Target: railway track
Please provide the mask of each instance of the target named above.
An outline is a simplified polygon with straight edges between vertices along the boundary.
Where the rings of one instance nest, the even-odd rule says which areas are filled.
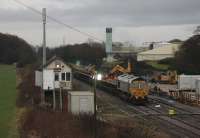
[[[181,129],[182,131],[180,133],[187,135],[187,136],[196,138],[200,137],[200,116],[194,118],[196,119],[191,119],[190,116],[192,113],[189,109],[189,111],[180,107],[178,107],[175,105],[171,106],[173,105],[166,103],[166,102],[159,99],[152,99],[152,97],[151,96],[150,100],[155,102],[156,100],[156,104],[160,104],[163,109],[154,108],[151,106],[149,106],[153,103],[150,103],[150,105],[142,106],[133,106],[133,104],[128,102],[126,107],[120,105],[116,102],[114,103],[118,106],[115,106],[115,108],[119,108],[121,113],[122,113],[130,117],[137,117],[135,116],[141,117],[146,120],[146,119],[150,119],[147,117],[152,116],[153,118],[153,120],[160,120],[160,122],[165,122],[172,125],[172,126],[176,128],[177,132],[179,132],[178,129]],[[189,116],[185,118],[181,118],[178,116],[177,115],[173,117],[168,116],[166,110],[167,112],[169,108],[173,108],[172,107],[176,109],[178,114],[186,115]],[[116,94],[112,92],[116,90],[113,90],[113,89],[106,86],[98,86],[98,88],[110,93],[111,94],[115,95]],[[106,102],[110,104],[110,106],[114,106],[108,101]],[[196,115],[200,115],[200,114],[196,114]]]
[[[180,121],[184,122],[184,123],[194,127],[194,128],[199,129],[200,129],[200,114],[198,110],[198,112],[194,111],[189,111],[184,108],[178,107],[174,104],[172,105],[171,103],[167,103],[167,102],[160,100],[162,99],[157,99],[155,96],[154,99],[150,99],[157,102],[155,103],[158,104],[162,107],[160,108],[156,108],[152,106],[148,106],[148,108],[152,108],[151,109],[156,111],[162,114],[163,113],[167,113],[169,109],[174,109],[176,111],[176,115],[173,118]],[[165,110],[160,110],[163,109]]]
[[[168,98],[168,99],[156,96],[150,95],[149,94],[148,98],[150,101],[163,104],[163,105],[172,107],[183,112],[187,114],[188,113],[196,115],[200,115],[200,108],[188,106],[189,105],[185,105],[178,103],[177,102],[172,100]]]
[[[192,125],[191,122],[189,122],[185,120],[180,119],[177,117],[170,117],[165,114],[167,113],[163,113],[163,111],[157,109],[151,108],[148,106],[140,106],[136,107],[132,106],[133,109],[136,110],[141,113],[148,116],[148,115],[155,116],[160,119],[169,123],[187,131],[190,133],[191,133],[199,137],[200,137],[200,127],[199,127],[196,125]]]
[[[145,106],[136,106],[130,105],[130,104],[125,107],[119,106],[121,105],[113,106],[114,105],[108,102],[110,101],[105,101],[108,103],[112,106],[116,108],[118,107],[120,112],[126,115],[131,118],[132,117],[137,117],[141,118],[146,121],[149,121],[149,116],[153,117],[153,120],[158,120],[163,123],[166,124],[166,122],[175,128],[171,131],[175,130],[175,131],[180,133],[176,134],[180,136],[180,134],[182,135],[181,137],[185,136],[189,136],[193,138],[194,137],[200,137],[200,132],[198,128],[193,128],[195,127],[189,124],[173,118],[166,116],[166,114],[162,114],[159,112],[152,110],[152,109]],[[104,99],[106,98],[104,97],[103,97]],[[181,133],[180,131],[181,129]],[[172,133],[174,133],[173,131]]]

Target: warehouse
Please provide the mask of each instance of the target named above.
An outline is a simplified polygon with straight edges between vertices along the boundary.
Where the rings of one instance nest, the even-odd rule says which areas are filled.
[[[180,44],[171,44],[169,45],[168,45],[160,47],[150,50],[144,52],[138,53],[137,57],[137,61],[155,61],[162,60],[162,59],[174,57],[176,51],[178,51]]]

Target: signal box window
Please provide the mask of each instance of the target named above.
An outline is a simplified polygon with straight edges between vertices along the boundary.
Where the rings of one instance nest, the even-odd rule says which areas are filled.
[[[66,81],[70,81],[71,75],[70,73],[66,73]]]
[[[59,74],[56,73],[55,76],[55,81],[59,81]]]
[[[62,73],[61,75],[62,81],[65,81],[65,73]]]

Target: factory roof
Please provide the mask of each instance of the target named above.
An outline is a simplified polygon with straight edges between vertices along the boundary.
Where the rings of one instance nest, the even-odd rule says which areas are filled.
[[[168,45],[160,47],[154,49],[139,53],[139,55],[147,55],[152,54],[150,55],[156,54],[167,55],[171,55],[175,53],[179,48],[180,45],[178,44],[172,44]]]

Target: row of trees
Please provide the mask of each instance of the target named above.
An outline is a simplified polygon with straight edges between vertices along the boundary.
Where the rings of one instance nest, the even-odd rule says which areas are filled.
[[[41,59],[42,57],[42,47],[39,48],[38,52],[35,52],[34,48],[25,41],[19,37],[7,34],[4,34],[0,33],[0,63],[6,64],[10,64],[17,63],[21,66],[35,62],[37,59]],[[74,62],[78,61],[82,62],[82,64],[95,64],[100,65],[102,62],[104,57],[106,57],[105,48],[103,44],[94,42],[89,44],[87,43],[78,44],[61,46],[56,48],[47,48],[47,59],[55,55],[62,58],[67,62],[71,62],[76,63]],[[160,62],[166,62],[172,66],[172,68],[177,70],[181,73],[192,74],[200,74],[200,35],[197,34],[185,41],[181,46],[179,51],[175,54],[175,58],[171,59],[167,59]],[[175,40],[173,41],[177,41],[179,40]]]
[[[174,66],[179,72],[189,74],[200,74],[200,35],[194,35],[194,36],[185,41],[181,46],[179,51],[176,53],[174,62]]]
[[[82,64],[101,64],[102,61],[104,57],[106,57],[105,49],[103,45],[104,44],[98,43],[94,43],[90,44],[86,43],[83,43],[81,44],[68,45],[57,47],[58,48],[53,48],[51,49],[47,48],[47,59],[55,55],[62,58],[63,59],[67,62],[71,62],[76,63],[74,62],[78,61],[82,62]],[[38,57],[42,58],[42,47],[40,47],[38,53]]]
[[[174,69],[178,71],[179,73],[190,74],[200,74],[200,35],[195,35],[188,39],[189,40],[184,41],[180,47],[179,51],[176,52],[174,58],[170,58],[159,61],[159,63],[164,64],[168,64],[170,65],[170,69]]]
[[[19,66],[23,66],[23,65],[32,63],[36,61],[36,54],[33,49],[27,42],[20,38],[19,37],[7,34],[4,34],[0,33],[0,63],[7,64],[19,63],[18,64]]]
[[[3,64],[10,64],[17,63],[19,67],[20,66],[23,66],[27,64],[30,64],[37,61],[41,61],[42,55],[42,47],[39,48],[39,50],[36,50],[24,40],[18,37],[13,35],[5,34],[0,33],[0,63]],[[96,43],[94,42],[89,44],[87,43],[78,44],[61,46],[56,48],[47,48],[47,59],[48,59],[55,55],[62,58],[67,62],[74,62],[79,61],[83,63],[84,64],[101,64],[103,58],[106,56],[105,49],[104,45],[100,43]]]

